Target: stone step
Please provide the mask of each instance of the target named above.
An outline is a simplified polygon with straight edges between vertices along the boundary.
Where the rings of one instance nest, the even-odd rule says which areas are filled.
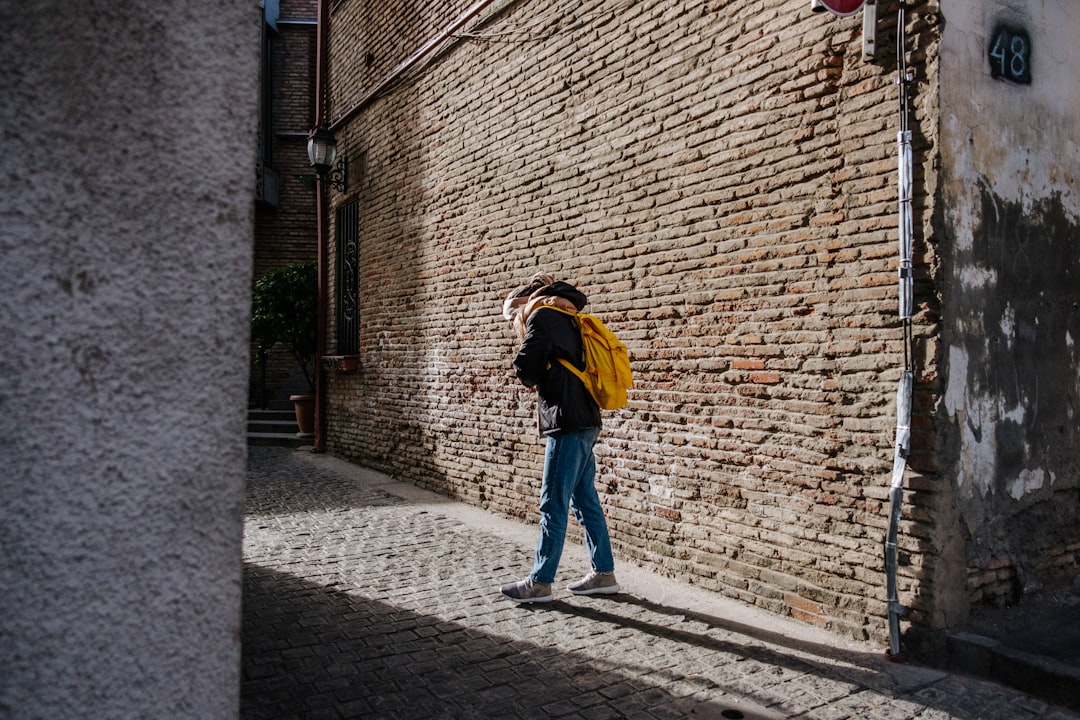
[[[247,432],[247,442],[248,446],[301,447],[313,444],[313,437],[302,437],[294,433],[269,433]]]
[[[249,408],[248,413],[249,420],[268,420],[291,419],[295,422],[295,413],[292,408],[284,409],[273,409]]]
[[[247,444],[251,446],[301,447],[314,443],[311,436],[299,436],[294,410],[280,410],[251,408],[248,413]]]
[[[249,416],[248,425],[248,432],[265,433],[295,433],[297,430],[297,424],[294,416],[290,416],[277,419],[251,419]]]

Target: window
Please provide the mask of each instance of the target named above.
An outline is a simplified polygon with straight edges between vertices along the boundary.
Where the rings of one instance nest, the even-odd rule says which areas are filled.
[[[358,355],[359,345],[358,267],[359,259],[359,204],[357,200],[351,200],[338,209],[336,215],[337,285],[337,355]]]

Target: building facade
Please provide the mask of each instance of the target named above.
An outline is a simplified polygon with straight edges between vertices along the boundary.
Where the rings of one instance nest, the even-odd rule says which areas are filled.
[[[310,129],[314,126],[317,20],[316,0],[274,0],[263,4],[263,31],[261,57],[259,164],[259,182],[257,191],[254,276],[258,278],[273,270],[293,262],[315,260],[316,242],[315,177],[307,158],[306,143]]]
[[[261,3],[263,20],[260,59],[259,126],[253,272],[254,281],[273,271],[295,263],[317,260],[317,233],[316,175],[308,162],[306,143],[311,129],[315,124],[315,86],[318,18],[316,0],[265,0]],[[291,394],[308,392],[307,382],[292,356],[282,345],[262,349],[253,338],[249,405],[256,407],[292,407],[288,400]]]
[[[1078,56],[1063,34],[1080,27],[1080,9],[1063,0],[1015,4],[877,0],[877,22],[816,12],[803,0],[499,2],[370,3],[342,0],[327,5],[324,116],[351,168],[346,192],[327,189],[328,355],[352,346],[359,367],[325,374],[325,449],[509,517],[533,518],[542,462],[532,396],[518,388],[509,369],[515,342],[499,310],[504,293],[540,268],[578,286],[629,348],[637,382],[627,409],[607,414],[598,450],[599,484],[620,558],[847,636],[879,642],[888,635],[884,552],[898,421],[897,386],[906,371],[914,380],[897,557],[898,592],[912,637],[960,624],[984,606],[1030,601],[1075,579],[1080,536],[1074,525],[1080,482],[1078,304],[1077,79],[1068,72]],[[898,131],[911,132],[910,198],[899,198]],[[898,207],[911,217],[911,253],[899,248]],[[359,325],[343,324],[340,310],[355,294]],[[910,267],[912,302],[904,319],[899,296]],[[354,288],[336,281],[350,262],[358,268]]]
[[[1050,0],[1019,5],[1001,2],[978,8],[943,3],[946,18],[940,52],[939,124],[941,136],[940,172],[935,178],[940,207],[943,312],[939,352],[943,394],[937,407],[942,480],[952,494],[952,513],[938,516],[943,562],[936,579],[945,621],[986,605],[1011,605],[1076,584],[1080,535],[1075,525],[1080,481],[1080,285],[1080,234],[1076,231],[1080,209],[1080,150],[1076,133],[1080,101],[1074,67],[1080,56],[1065,38],[1080,25],[1080,7]]]

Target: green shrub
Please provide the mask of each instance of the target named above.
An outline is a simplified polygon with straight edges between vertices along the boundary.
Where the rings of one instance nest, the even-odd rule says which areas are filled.
[[[310,391],[314,390],[317,332],[317,267],[313,260],[293,264],[268,273],[256,282],[253,290],[251,328],[252,339],[262,347],[267,349],[279,343],[285,346],[295,359],[304,375]]]

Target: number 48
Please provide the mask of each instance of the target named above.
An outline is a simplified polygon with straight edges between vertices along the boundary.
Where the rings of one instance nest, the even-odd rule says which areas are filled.
[[[989,55],[991,74],[993,78],[1003,78],[1017,83],[1030,84],[1032,79],[1030,66],[1031,44],[1029,37],[1024,30],[1002,27],[995,31],[989,50]]]

